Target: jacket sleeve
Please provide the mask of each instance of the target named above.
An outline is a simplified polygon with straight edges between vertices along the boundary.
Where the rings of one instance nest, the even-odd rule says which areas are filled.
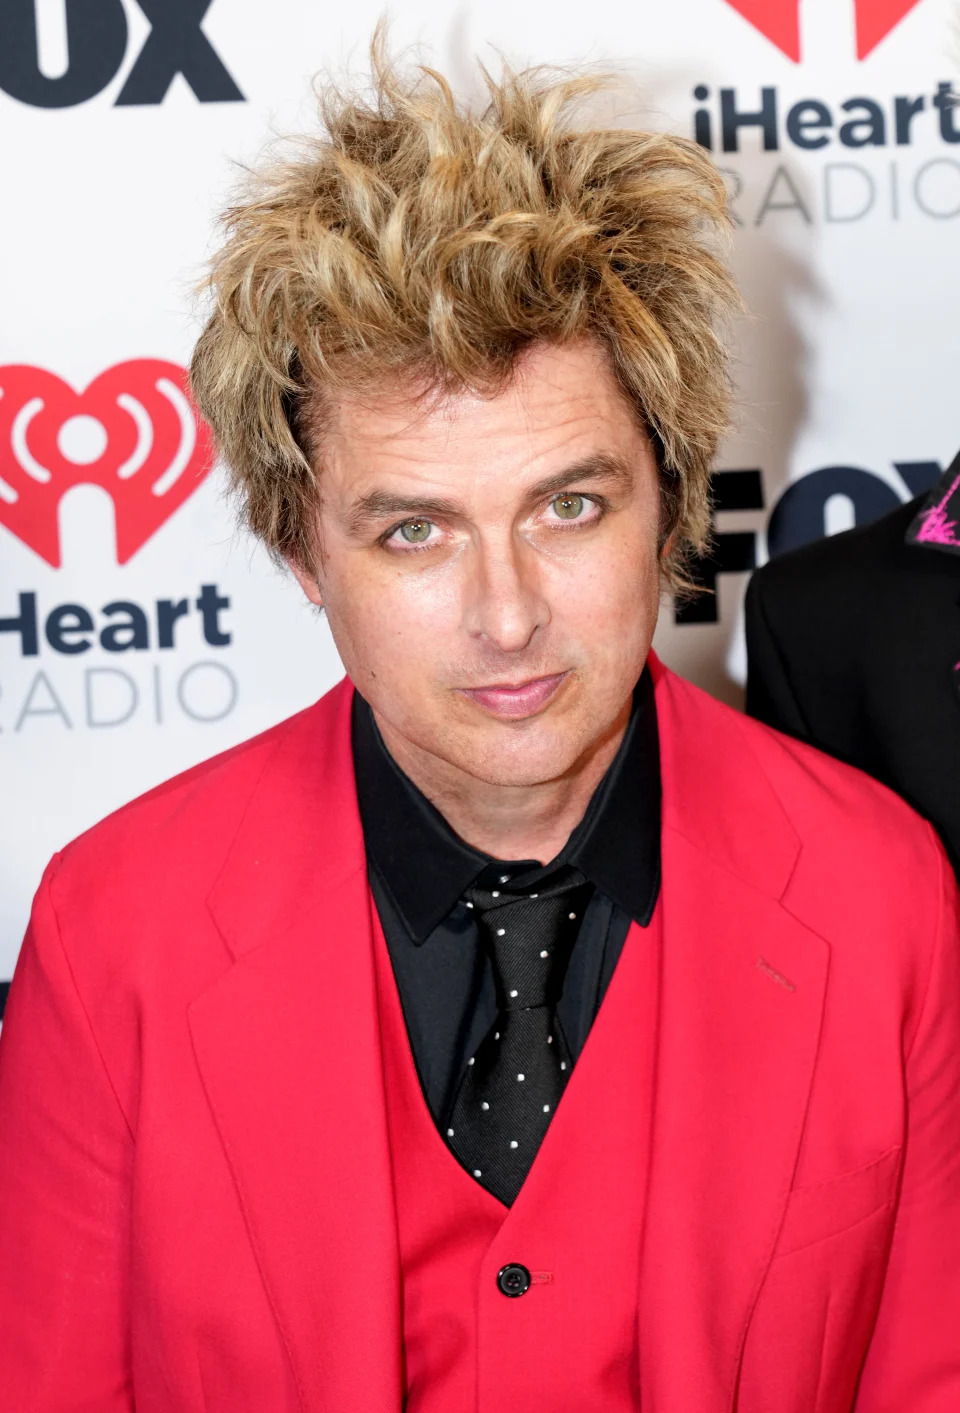
[[[881,1307],[861,1381],[854,1413],[955,1413],[960,1407],[960,912],[956,884],[941,848],[935,844],[941,896],[940,916],[926,996],[906,1064],[906,1139],[902,1183]]]
[[[130,1413],[134,1406],[129,1374],[127,1308],[133,1137],[109,1078],[62,943],[50,890],[59,863],[55,858],[44,877],[16,969],[0,1040],[0,1324],[4,1350],[0,1370],[3,1407],[33,1413]]]
[[[745,603],[745,616],[748,670],[746,709],[748,714],[785,733],[801,739],[811,740],[810,730],[788,676],[782,653],[782,647],[771,627],[765,602],[762,576],[758,573],[753,575],[748,585]]]

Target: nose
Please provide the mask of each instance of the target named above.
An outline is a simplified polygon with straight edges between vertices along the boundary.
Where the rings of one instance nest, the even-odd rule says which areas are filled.
[[[499,545],[481,544],[473,551],[470,580],[466,589],[464,608],[464,626],[471,637],[482,638],[504,653],[514,653],[527,648],[538,630],[550,623],[550,608],[544,593],[535,550],[512,538]]]

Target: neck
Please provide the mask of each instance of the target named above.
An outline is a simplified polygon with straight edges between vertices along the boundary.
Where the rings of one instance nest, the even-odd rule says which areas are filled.
[[[593,794],[617,752],[630,717],[631,703],[629,697],[619,715],[604,735],[562,777],[531,785],[500,785],[478,779],[448,763],[417,748],[376,717],[384,742],[397,764],[447,821],[456,834],[473,848],[500,860],[531,859],[545,865],[558,855],[584,814]]]

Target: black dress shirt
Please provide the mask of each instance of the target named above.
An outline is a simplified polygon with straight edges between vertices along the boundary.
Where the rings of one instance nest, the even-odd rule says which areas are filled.
[[[461,901],[465,890],[479,880],[491,887],[508,878],[527,891],[563,863],[577,868],[594,889],[568,963],[556,1014],[574,1060],[579,1056],[615,968],[632,920],[647,927],[655,909],[660,883],[660,774],[657,726],[652,680],[646,670],[635,691],[632,715],[617,754],[560,855],[549,863],[496,860],[464,843],[394,761],[382,740],[368,704],[356,693],[353,711],[353,752],[370,881],[392,963],[411,1047],[425,1097],[435,1123],[443,1133],[467,1064],[497,1017],[497,1004],[490,962],[469,909]]]

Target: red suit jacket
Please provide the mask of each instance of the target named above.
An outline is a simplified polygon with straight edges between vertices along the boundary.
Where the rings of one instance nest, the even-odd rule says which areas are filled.
[[[0,1402],[13,1413],[399,1413],[401,1402],[400,1274],[376,1003],[371,911],[350,754],[350,684],[343,684],[306,712],[129,805],[66,849],[46,871],[14,980],[0,1048]],[[654,663],[663,770],[663,943],[651,1155],[637,1312],[643,1413],[956,1413],[960,1406],[960,951],[955,883],[931,830],[879,784],[726,709]]]

